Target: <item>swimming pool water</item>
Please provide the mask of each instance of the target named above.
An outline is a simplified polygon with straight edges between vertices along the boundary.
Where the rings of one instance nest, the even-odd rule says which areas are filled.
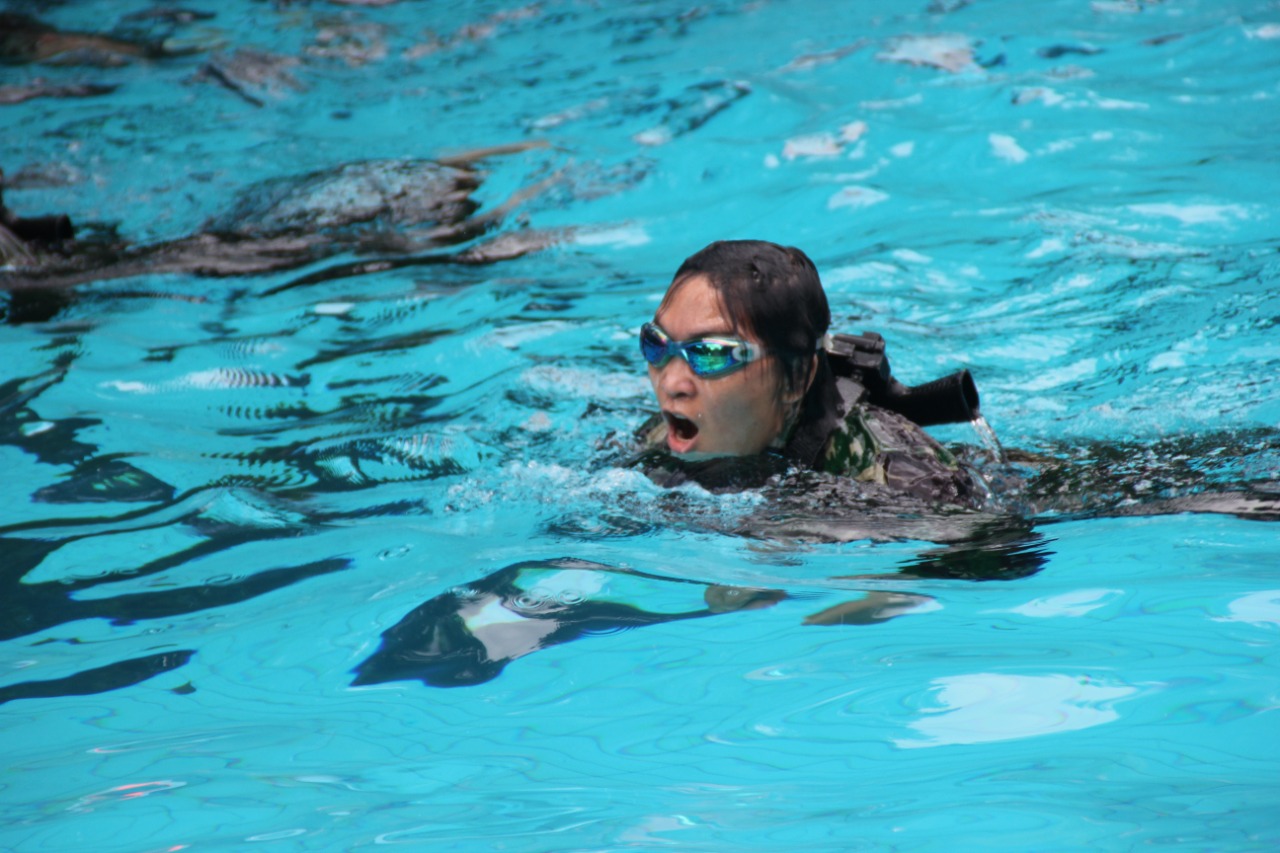
[[[539,139],[549,144],[483,160],[482,213],[538,185],[489,235],[535,237],[544,248],[499,264],[423,263],[359,275],[334,273],[359,258],[346,251],[295,269],[249,276],[137,275],[86,283],[48,319],[0,326],[3,351],[0,704],[0,846],[13,850],[360,849],[386,844],[465,850],[641,850],[1272,849],[1277,842],[1278,528],[1246,511],[1147,515],[1176,493],[1280,490],[1275,134],[1280,130],[1280,9],[1274,2],[820,3],[406,3],[226,3],[186,23],[134,17],[147,3],[5,4],[66,30],[146,29],[196,53],[107,65],[7,64],[0,87],[97,83],[118,87],[102,97],[36,98],[0,105],[6,204],[24,215],[66,211],[86,233],[111,227],[135,244],[180,239],[229,208],[251,183],[373,157],[430,157]],[[616,461],[651,404],[634,339],[681,259],[716,238],[758,237],[803,247],[819,265],[838,329],[884,333],[897,376],[914,383],[968,366],[981,388],[984,414],[1005,447],[1090,458],[1126,476],[1100,479],[1013,529],[994,525],[968,543],[931,542],[910,517],[840,542],[816,541],[777,521],[769,494],[663,490]],[[517,577],[531,608],[613,603],[687,617],[514,650],[501,672],[466,687],[397,680],[353,686],[356,670],[415,609],[450,596],[471,602],[507,567],[537,561]],[[278,56],[267,82],[234,75],[233,51],[246,46]],[[934,429],[945,441],[978,444],[968,425]],[[562,557],[599,565],[566,572]]]

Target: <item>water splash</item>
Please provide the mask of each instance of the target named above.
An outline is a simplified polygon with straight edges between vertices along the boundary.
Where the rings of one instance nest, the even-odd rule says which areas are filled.
[[[997,463],[1002,465],[1007,464],[1007,458],[1004,450],[994,431],[985,418],[980,412],[976,412],[974,417],[970,422],[985,449],[992,453]]]

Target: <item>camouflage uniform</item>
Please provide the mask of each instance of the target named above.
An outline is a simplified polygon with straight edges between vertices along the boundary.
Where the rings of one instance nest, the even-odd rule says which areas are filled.
[[[981,490],[972,476],[947,449],[911,420],[892,411],[865,403],[854,403],[814,445],[818,452],[797,452],[796,435],[782,450],[771,450],[761,455],[764,475],[771,473],[767,461],[785,461],[814,470],[886,487],[892,491],[908,494],[929,502],[972,506],[978,502]],[[642,426],[637,435],[642,445],[641,465],[648,470],[677,468],[688,473],[692,465],[673,466],[673,458],[665,453],[667,425],[660,415],[655,415]],[[751,479],[738,476],[727,482],[747,487]],[[665,479],[663,485],[678,485],[684,478]],[[700,483],[704,477],[694,476]]]
[[[972,503],[979,496],[979,490],[972,476],[947,449],[912,421],[894,412],[868,404],[855,404],[829,435],[812,466],[816,470],[882,485],[926,499],[950,503]]]

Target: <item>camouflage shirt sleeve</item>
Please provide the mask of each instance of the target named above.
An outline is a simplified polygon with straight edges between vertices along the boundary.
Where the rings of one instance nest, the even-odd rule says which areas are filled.
[[[970,474],[949,451],[912,421],[891,411],[868,405],[855,405],[840,425],[830,434],[814,466],[818,470],[867,482],[873,482],[929,500],[969,503],[976,499],[978,489]]]

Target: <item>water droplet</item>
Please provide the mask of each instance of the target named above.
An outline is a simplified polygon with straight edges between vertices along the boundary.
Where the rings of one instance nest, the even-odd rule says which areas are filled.
[[[536,610],[542,607],[548,601],[548,594],[543,590],[536,588],[523,593],[515,599],[515,606],[520,609],[527,610]]]

